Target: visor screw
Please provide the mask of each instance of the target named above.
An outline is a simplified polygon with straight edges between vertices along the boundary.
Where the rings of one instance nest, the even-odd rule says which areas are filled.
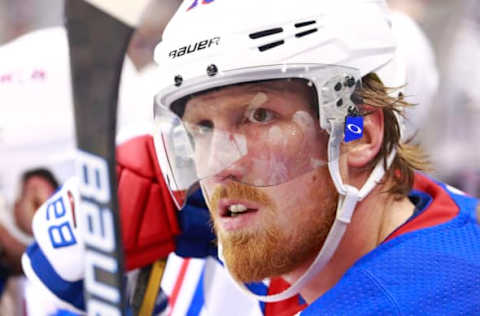
[[[350,116],[359,116],[360,114],[358,110],[353,106],[349,106],[348,108],[348,112]]]
[[[180,75],[176,75],[174,78],[174,82],[175,86],[179,87],[180,86],[182,85],[183,81],[183,77]]]
[[[337,91],[337,92],[341,90],[343,88],[342,83],[338,82],[334,87],[335,91]]]
[[[356,79],[350,76],[347,76],[345,79],[345,85],[350,88],[354,86],[356,82],[355,80]]]
[[[353,103],[357,105],[363,104],[363,98],[359,95],[356,93],[352,93],[351,97],[350,98]]]
[[[212,77],[216,75],[218,73],[218,69],[216,65],[214,64],[212,64],[207,67],[207,72],[208,76]]]
[[[338,106],[336,107],[341,107],[343,104],[343,99],[339,99],[336,104]]]

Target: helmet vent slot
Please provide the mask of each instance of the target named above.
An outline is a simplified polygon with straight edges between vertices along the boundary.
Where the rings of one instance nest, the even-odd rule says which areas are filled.
[[[262,52],[266,51],[267,50],[271,49],[280,45],[284,44],[285,41],[283,40],[279,40],[281,41],[278,41],[271,43],[258,47],[259,51]]]
[[[310,34],[317,32],[319,30],[316,28],[308,30],[295,34],[297,35],[294,36],[298,38],[303,37]]]
[[[294,26],[297,28],[299,28],[311,25],[316,23],[315,19],[310,21],[300,22],[295,24]]]
[[[249,37],[252,39],[255,39],[272,35],[277,34],[283,32],[283,28],[272,28],[274,29],[270,29],[257,32],[250,34],[249,33]]]

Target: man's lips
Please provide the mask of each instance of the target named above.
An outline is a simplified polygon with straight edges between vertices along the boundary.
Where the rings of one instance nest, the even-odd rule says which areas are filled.
[[[261,207],[257,203],[249,201],[233,199],[221,199],[218,203],[218,211],[217,215],[221,218],[230,217],[233,215],[230,209],[233,206],[243,206],[241,207],[236,207],[240,209],[245,208],[245,210],[235,214],[238,214],[235,216],[239,216],[246,213],[255,212]]]
[[[256,215],[260,214],[259,210],[261,206],[257,203],[249,201],[242,200],[226,199],[222,199],[218,202],[217,219],[217,223],[223,231],[234,231],[247,228],[254,226],[258,216]],[[234,214],[228,209],[233,205],[243,205],[246,209],[239,213]]]

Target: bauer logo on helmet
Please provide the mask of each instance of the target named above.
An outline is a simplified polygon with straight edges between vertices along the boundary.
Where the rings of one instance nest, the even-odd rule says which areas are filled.
[[[183,56],[187,54],[189,54],[214,46],[218,46],[220,41],[220,37],[215,37],[208,39],[204,40],[184,46],[169,52],[169,57],[171,58],[175,58]]]

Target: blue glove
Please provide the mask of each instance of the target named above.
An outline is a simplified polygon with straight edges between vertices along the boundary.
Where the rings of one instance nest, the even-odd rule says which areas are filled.
[[[216,237],[210,224],[210,215],[203,196],[200,189],[187,199],[187,203],[178,214],[179,223],[182,233],[176,237],[176,248],[175,253],[182,257],[204,258],[208,256],[217,257],[217,247],[215,242]]]

